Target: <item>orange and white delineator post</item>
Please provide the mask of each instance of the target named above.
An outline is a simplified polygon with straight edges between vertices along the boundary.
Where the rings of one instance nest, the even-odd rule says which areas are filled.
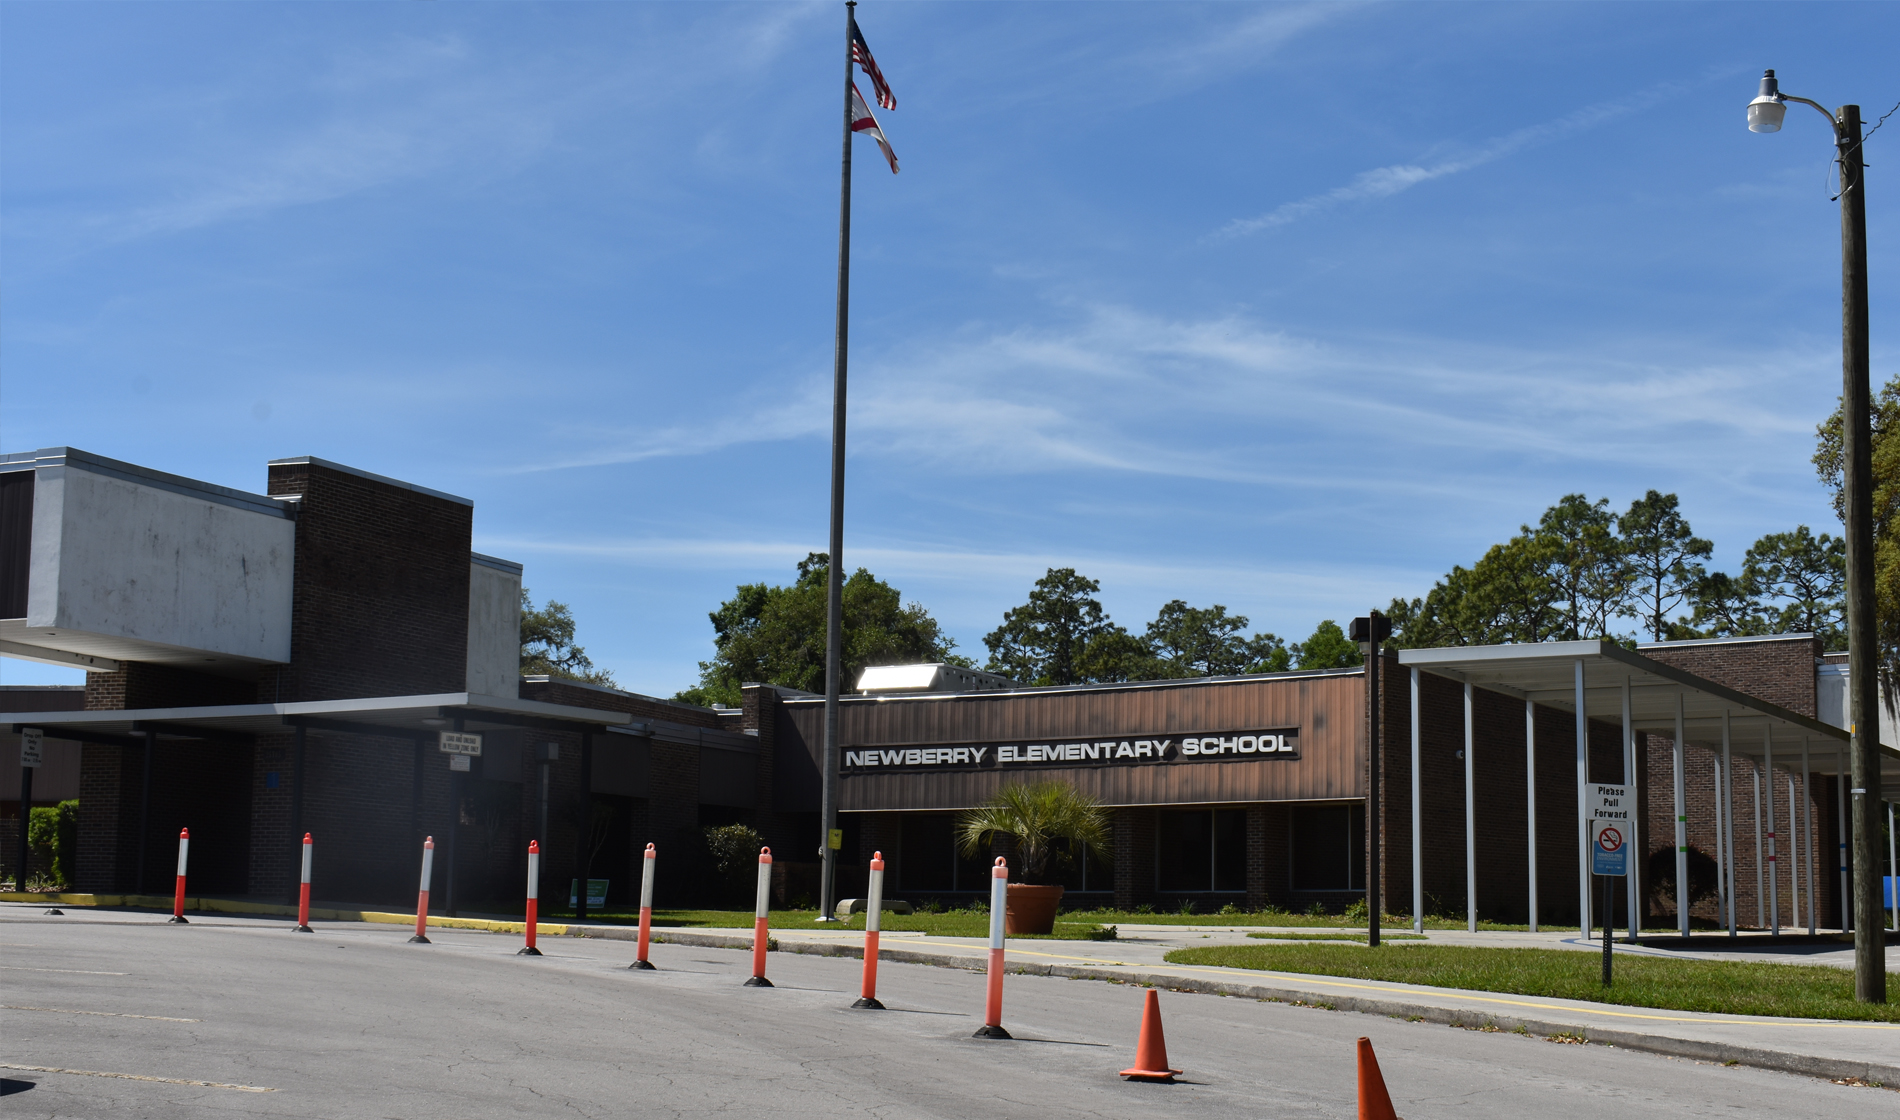
[[[543,956],[536,946],[538,918],[538,888],[540,868],[540,853],[538,841],[531,840],[528,850],[528,865],[526,891],[526,904],[525,945],[516,955]]]
[[[432,836],[427,836],[424,840],[419,892],[416,913],[415,931],[408,943],[430,944],[426,934],[426,921],[431,879],[434,848]]]
[[[761,987],[773,987],[772,982],[765,977],[768,939],[768,913],[772,866],[772,858],[769,847],[762,847],[759,860],[755,914],[755,923],[753,953],[753,975],[744,982],[744,986]]]
[[[189,840],[188,829],[181,828],[178,852],[173,916],[169,919],[169,923],[182,924],[189,924],[183,913],[187,871],[187,861]]]
[[[299,906],[297,932],[314,932],[309,925],[309,912],[313,846],[312,835],[306,832],[302,845],[299,897]]]
[[[628,968],[635,970],[655,970],[648,959],[654,874],[656,857],[656,848],[652,842],[645,847],[641,882],[637,958]]]
[[[869,868],[861,996],[851,1007],[855,1009],[884,1009],[884,1005],[875,998],[881,909],[885,865],[880,851],[874,853]]]
[[[1008,870],[1005,858],[998,856],[992,869],[990,933],[985,1024],[974,1033],[974,1037],[1008,1039],[1012,1037],[1001,1025],[1001,1010],[1005,953],[1004,946],[1005,919],[1007,906],[1007,880]]]

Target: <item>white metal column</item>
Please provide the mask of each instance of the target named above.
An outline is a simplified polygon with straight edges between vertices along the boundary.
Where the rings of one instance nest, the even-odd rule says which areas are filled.
[[[1893,805],[1890,801],[1887,806],[1889,841],[1889,876],[1893,881],[1890,887],[1890,911],[1892,927],[1895,931],[1900,931],[1900,864],[1896,864],[1895,817]]]
[[[1849,877],[1849,859],[1846,826],[1848,811],[1845,790],[1846,759],[1843,751],[1837,746],[1836,755],[1837,779],[1836,783],[1838,839],[1837,858],[1839,881],[1840,913],[1840,931],[1845,932],[1850,928]]]
[[[1751,758],[1751,777],[1753,785],[1753,806],[1755,893],[1757,901],[1757,929],[1766,928],[1767,923],[1763,877],[1765,860],[1763,846],[1761,772]]]
[[[1578,658],[1574,664],[1577,806],[1579,877],[1579,922],[1582,936],[1587,940],[1592,931],[1589,837],[1588,826],[1588,725],[1586,699],[1584,660]]]
[[[1672,751],[1675,829],[1676,900],[1679,934],[1686,939],[1690,935],[1686,796],[1685,792],[1684,709],[1683,695],[1679,690],[1676,695],[1676,708],[1673,747]]]
[[[1641,825],[1645,802],[1641,795],[1636,770],[1636,758],[1631,699],[1631,680],[1625,677],[1622,688],[1622,727],[1624,762],[1624,781],[1628,788],[1628,795],[1635,807],[1630,819],[1630,861],[1626,878],[1626,903],[1628,923],[1628,939],[1633,941],[1639,936],[1641,917],[1639,906],[1643,860],[1640,855],[1644,851]]]
[[[1410,671],[1411,687],[1410,707],[1411,787],[1411,847],[1413,902],[1413,927],[1415,933],[1424,934],[1424,894],[1422,882],[1422,829],[1420,689],[1420,670],[1413,667]]]
[[[1775,810],[1773,804],[1774,794],[1772,753],[1773,749],[1772,726],[1765,720],[1763,726],[1764,745],[1763,784],[1766,788],[1766,813],[1765,820],[1768,852],[1765,858],[1768,865],[1769,914],[1771,934],[1778,937],[1780,932],[1780,918],[1778,892],[1778,851]]]
[[[1526,762],[1527,780],[1527,858],[1529,877],[1528,923],[1531,932],[1539,932],[1538,867],[1538,843],[1536,815],[1537,804],[1536,787],[1536,747],[1534,702],[1528,697],[1525,702]]]
[[[1723,762],[1718,758],[1712,760],[1712,769],[1715,817],[1715,858],[1717,863],[1718,879],[1717,887],[1718,923],[1726,925],[1728,907],[1726,829],[1728,810],[1723,801],[1723,793],[1726,787]]]
[[[1804,846],[1800,821],[1800,807],[1797,799],[1796,780],[1792,771],[1785,774],[1788,793],[1788,814],[1787,821],[1788,857],[1786,861],[1790,872],[1791,910],[1791,927],[1800,928],[1802,915],[1802,897],[1801,857]]]
[[[1808,737],[1804,736],[1802,742],[1802,761],[1801,790],[1804,825],[1802,829],[1805,853],[1805,880],[1809,936],[1818,934],[1818,894],[1816,884],[1816,862],[1815,851],[1819,843],[1819,836],[1813,821],[1813,792],[1811,788],[1811,769]]]
[[[1474,739],[1475,734],[1474,687],[1468,680],[1464,685],[1465,824],[1467,917],[1468,932],[1476,932],[1478,920],[1476,892],[1475,809],[1475,762]]]
[[[1730,937],[1737,936],[1734,835],[1734,811],[1730,716],[1729,711],[1724,709],[1722,723],[1722,781],[1718,791],[1724,809],[1722,837],[1722,846],[1724,850],[1724,881],[1726,893],[1726,923]]]

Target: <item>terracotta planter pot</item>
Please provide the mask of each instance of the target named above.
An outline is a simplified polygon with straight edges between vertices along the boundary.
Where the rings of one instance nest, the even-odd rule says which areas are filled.
[[[1005,919],[1005,934],[1048,934],[1052,932],[1058,905],[1065,891],[1061,885],[1036,885],[1012,883],[1007,885],[1007,899]]]

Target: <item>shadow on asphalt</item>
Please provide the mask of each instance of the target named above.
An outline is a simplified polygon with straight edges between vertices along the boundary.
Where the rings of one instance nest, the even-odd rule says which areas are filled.
[[[12,1079],[0,1079],[0,1097],[16,1094],[36,1088],[36,1083],[32,1081]]]

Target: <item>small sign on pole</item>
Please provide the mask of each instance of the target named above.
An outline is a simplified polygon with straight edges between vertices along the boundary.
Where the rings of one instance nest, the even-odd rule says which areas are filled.
[[[590,912],[602,910],[606,908],[609,879],[587,879],[587,904]],[[576,908],[578,901],[578,880],[570,880],[570,896],[569,905],[570,909]]]
[[[482,753],[482,736],[478,733],[472,733],[443,730],[439,732],[438,746],[440,751],[445,753],[479,757]]]
[[[843,829],[828,829],[827,845],[829,849],[837,851],[842,849],[843,833]]]
[[[39,768],[43,762],[43,731],[37,728],[24,728],[21,732],[21,766],[25,768]]]
[[[1594,785],[1594,792],[1590,825],[1592,874],[1607,876],[1625,876],[1629,874],[1629,845],[1632,817],[1628,786]]]

